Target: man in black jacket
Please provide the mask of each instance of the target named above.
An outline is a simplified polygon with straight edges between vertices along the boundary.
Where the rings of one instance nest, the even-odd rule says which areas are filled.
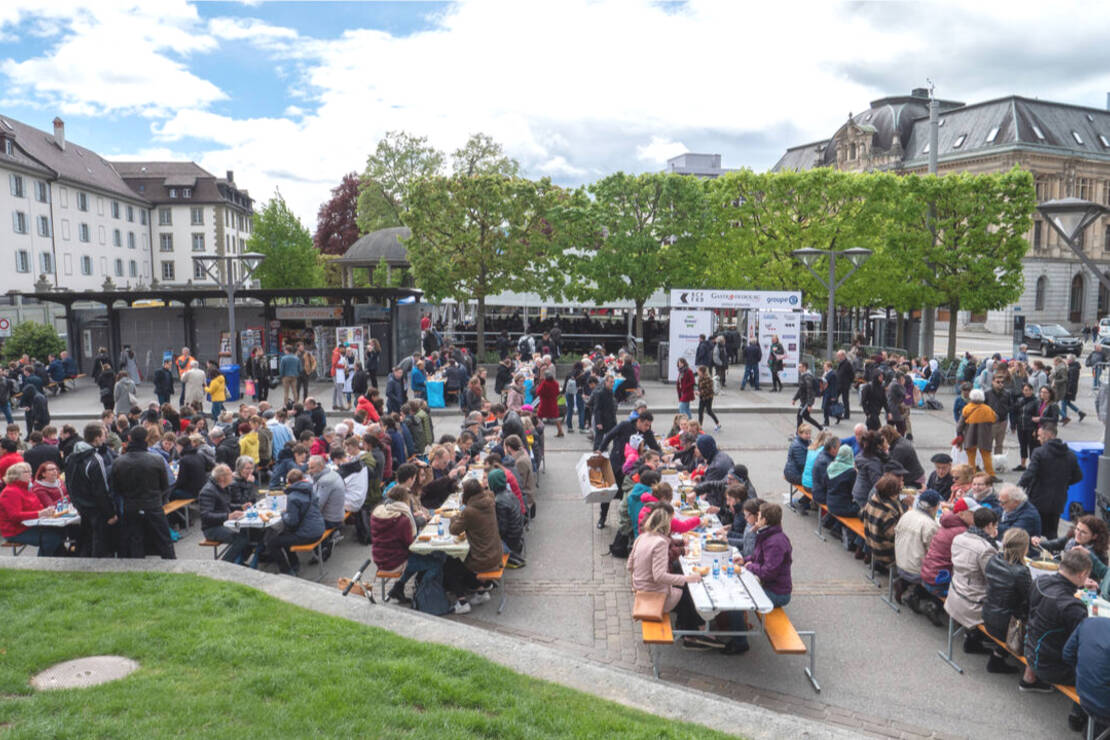
[[[111,488],[123,498],[123,542],[121,550],[126,557],[145,558],[145,535],[150,535],[163,559],[176,559],[168,523],[163,511],[163,496],[168,488],[168,477],[165,463],[162,456],[149,453],[146,443],[148,431],[140,425],[130,431],[127,451],[114,462],[110,474]]]
[[[985,392],[985,401],[995,413],[997,418],[992,431],[993,435],[993,456],[1001,455],[1004,451],[1004,443],[1009,424],[1009,419],[1013,398],[1007,386],[1007,379],[997,373],[993,375],[991,388]]]
[[[653,417],[650,411],[645,410],[634,420],[626,420],[614,425],[603,437],[599,435],[601,440],[596,449],[603,452],[612,444],[612,450],[609,456],[617,487],[616,499],[620,500],[620,492],[624,477],[623,469],[625,458],[625,447],[634,435],[640,435],[645,447],[661,452],[660,448],[651,428]],[[599,529],[605,527],[610,502],[602,502],[598,524]]]
[[[323,435],[324,428],[327,426],[326,414],[322,406],[312,397],[305,399],[305,410],[309,412],[311,418],[313,423],[313,432],[314,436],[319,437]]]
[[[494,386],[494,392],[500,398],[504,390],[512,383],[513,373],[513,362],[511,357],[507,355],[502,357],[497,369]]]
[[[762,350],[757,340],[753,338],[743,349],[743,360],[745,367],[745,373],[741,383],[741,390],[744,390],[747,384],[750,383],[754,390],[759,390],[759,366],[762,359]]]
[[[850,414],[849,399],[855,377],[855,369],[851,361],[844,350],[837,351],[837,365],[836,369],[837,385],[844,411],[843,419],[850,419]]]
[[[887,398],[885,390],[883,372],[876,371],[873,375],[871,381],[864,386],[861,393],[861,403],[866,419],[866,425],[868,430],[877,430],[881,427],[880,414],[887,409]]]
[[[216,427],[209,434],[209,439],[215,450],[216,464],[225,464],[234,469],[235,465],[240,453],[239,445],[237,438],[224,432],[221,428]]]
[[[594,449],[600,449],[601,441],[608,432],[616,426],[616,401],[613,392],[614,378],[610,375],[606,375],[601,386],[593,392],[593,403],[592,418],[594,426]]]
[[[311,432],[316,436],[314,432],[314,423],[310,412],[306,410],[302,404],[298,403],[293,406],[294,415],[293,426],[293,435],[295,439],[299,440],[302,433],[306,431]]]
[[[404,375],[401,367],[395,367],[388,378],[385,391],[386,399],[386,409],[388,413],[399,413],[402,404],[407,401],[407,394],[404,385],[403,379]]]
[[[43,463],[52,462],[62,471],[62,458],[58,446],[44,442],[44,434],[39,431],[31,432],[29,440],[31,447],[23,453],[24,462],[30,465],[33,476],[37,475],[39,468]],[[49,427],[48,431],[53,431],[53,427]]]
[[[155,371],[153,377],[154,391],[159,404],[165,404],[169,402],[173,394],[174,380],[170,359],[166,359],[163,363],[161,368]]]
[[[1026,490],[1030,501],[1038,511],[1042,524],[1042,536],[1046,538],[1056,538],[1059,518],[1065,507],[1068,487],[1083,480],[1082,472],[1078,465],[1075,453],[1057,438],[1056,425],[1046,421],[1037,432],[1041,446],[1033,451],[1026,470],[1017,484]]]
[[[78,549],[81,554],[97,558],[114,556],[117,547],[119,515],[109,488],[108,477],[109,462],[104,425],[100,422],[91,422],[84,428],[83,440],[76,443],[72,452],[66,460],[65,473],[68,494],[81,516],[81,542]]]
[[[695,366],[705,366],[712,370],[713,366],[712,356],[713,348],[713,343],[708,340],[704,334],[699,335],[699,342],[695,351]]]
[[[205,462],[198,449],[193,448],[187,436],[178,438],[179,459],[178,464],[178,472],[173,491],[171,491],[170,499],[193,499],[197,498],[201,489],[206,484],[207,476]]]

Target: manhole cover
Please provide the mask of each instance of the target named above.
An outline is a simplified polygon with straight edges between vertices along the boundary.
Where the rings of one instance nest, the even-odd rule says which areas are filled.
[[[31,685],[38,690],[46,690],[88,687],[120,679],[125,677],[140,667],[136,661],[120,656],[96,656],[67,661],[54,665],[31,678]]]

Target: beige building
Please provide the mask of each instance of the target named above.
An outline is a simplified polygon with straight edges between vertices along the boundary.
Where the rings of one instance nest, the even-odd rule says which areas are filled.
[[[1110,207],[1110,111],[1012,96],[973,104],[939,100],[938,172],[1005,172],[1016,165],[1033,173],[1039,201],[1071,196],[1093,200]],[[789,148],[773,170],[805,170],[824,166],[853,171],[884,170],[905,173],[927,173],[929,154],[928,90],[915,88],[909,95],[874,100],[867,110],[851,116],[829,139]],[[1029,248],[1024,263],[1025,291],[1013,305],[984,315],[964,316],[961,323],[983,324],[991,331],[1008,332],[1018,311],[1031,323],[1062,323],[1071,327],[1095,323],[1110,312],[1110,295],[1037,213],[1029,238]],[[1087,255],[1110,272],[1110,215],[1089,226],[1082,240]]]

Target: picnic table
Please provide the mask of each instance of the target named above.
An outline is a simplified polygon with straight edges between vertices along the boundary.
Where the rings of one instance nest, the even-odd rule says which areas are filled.
[[[65,527],[79,525],[81,522],[81,518],[75,507],[70,503],[67,508],[59,512],[56,517],[38,518],[22,521],[22,524],[27,527],[45,526],[54,527]]]
[[[461,495],[453,492],[447,499],[434,516],[426,523],[410,547],[410,551],[419,554],[430,554],[436,552],[442,552],[446,555],[460,559],[465,559],[469,553],[469,541],[465,538],[458,538],[448,532],[450,520],[458,511],[460,507]],[[481,471],[469,470],[466,476],[480,475]],[[442,521],[444,528],[444,537],[439,536],[439,525]]]
[[[263,495],[253,506],[246,510],[244,516],[238,519],[230,519],[224,522],[225,527],[236,530],[243,529],[265,529],[279,526],[282,522],[281,513],[285,511],[287,499],[285,494],[277,495]],[[265,512],[269,517],[263,516]]]

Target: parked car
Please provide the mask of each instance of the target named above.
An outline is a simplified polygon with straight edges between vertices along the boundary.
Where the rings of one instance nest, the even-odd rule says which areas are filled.
[[[1104,340],[1110,341],[1110,317],[1104,317],[1100,319],[1097,329],[1097,337],[1100,342]]]
[[[1030,350],[1040,351],[1046,358],[1059,354],[1069,354],[1081,355],[1083,344],[1081,337],[1074,335],[1065,328],[1057,324],[1028,324],[1025,329],[1024,340]]]

